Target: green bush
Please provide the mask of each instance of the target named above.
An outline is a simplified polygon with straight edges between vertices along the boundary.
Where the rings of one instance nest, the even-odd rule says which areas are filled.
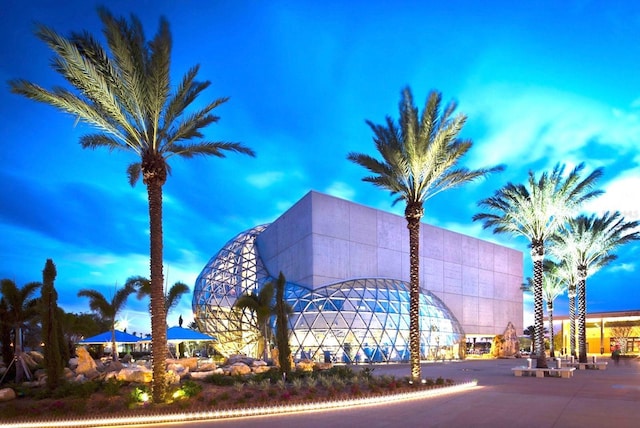
[[[102,389],[106,396],[115,396],[119,395],[122,386],[124,382],[116,379],[117,378],[113,377],[105,381],[102,385]]]
[[[193,397],[197,395],[202,391],[202,387],[200,384],[190,380],[186,380],[183,384],[181,388],[184,392],[187,397]]]

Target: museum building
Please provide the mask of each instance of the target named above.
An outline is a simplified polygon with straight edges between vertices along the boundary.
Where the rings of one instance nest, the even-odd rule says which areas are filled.
[[[361,362],[404,361],[409,360],[409,273],[408,232],[405,218],[321,193],[311,191],[272,223],[258,226],[240,233],[225,244],[206,265],[196,280],[192,303],[195,320],[201,332],[217,337],[216,350],[223,355],[244,354],[259,357],[262,353],[262,337],[254,312],[234,308],[235,300],[242,295],[260,291],[265,283],[275,280],[281,271],[286,279],[285,298],[293,310],[289,316],[290,344],[294,357],[337,362]],[[523,330],[523,300],[521,288],[523,281],[523,252],[500,245],[422,223],[420,241],[420,314],[422,359],[463,358],[470,343],[502,334],[510,321],[519,332]]]

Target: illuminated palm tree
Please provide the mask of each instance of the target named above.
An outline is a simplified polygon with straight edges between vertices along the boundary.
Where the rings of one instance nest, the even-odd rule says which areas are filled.
[[[39,313],[39,298],[32,297],[37,290],[41,288],[42,284],[38,282],[31,282],[26,284],[20,288],[11,279],[2,279],[0,282],[0,288],[2,304],[4,311],[2,322],[7,324],[13,331],[14,337],[14,348],[13,359],[16,365],[16,383],[22,382],[26,369],[22,359],[23,347],[23,330],[29,321],[37,317]],[[3,342],[3,347],[8,345]]]
[[[563,294],[567,288],[567,286],[563,278],[558,273],[559,266],[550,260],[544,260],[544,271],[542,291],[543,299],[546,303],[547,312],[549,321],[550,343],[550,357],[555,358],[554,330],[553,317],[554,302],[556,298]],[[534,289],[534,283],[533,279],[529,277],[527,280],[527,290],[532,293]]]
[[[420,380],[420,335],[419,314],[420,277],[419,252],[420,222],[424,214],[424,204],[430,198],[446,190],[483,177],[492,172],[501,171],[502,167],[473,170],[457,165],[472,146],[472,141],[461,139],[459,135],[466,121],[465,114],[454,114],[456,103],[452,101],[441,110],[441,93],[434,91],[430,92],[421,116],[414,104],[410,89],[403,89],[399,110],[400,116],[398,125],[388,116],[384,125],[378,125],[366,121],[373,131],[376,148],[382,157],[382,161],[366,154],[350,153],[348,159],[364,167],[373,174],[362,179],[389,191],[398,198],[393,202],[405,201],[405,217],[409,231],[410,283],[410,340],[411,380]]]
[[[576,292],[578,280],[577,271],[575,267],[575,263],[573,263],[565,257],[561,257],[561,261],[557,266],[556,274],[564,281],[567,287],[569,318],[570,350],[570,355],[576,357],[576,324],[575,320],[576,310]],[[550,248],[550,252],[555,254],[557,246],[551,245]]]
[[[112,360],[118,361],[118,353],[116,345],[115,328],[117,314],[123,309],[128,298],[136,290],[130,285],[125,285],[123,288],[117,289],[109,301],[103,294],[96,290],[90,289],[82,289],[77,293],[78,297],[85,297],[89,298],[89,306],[91,310],[97,313],[102,318],[108,321],[111,330],[112,346]]]
[[[271,335],[270,320],[271,316],[274,315],[274,302],[273,302],[275,290],[273,282],[268,282],[262,287],[258,293],[254,291],[248,294],[244,294],[237,299],[234,305],[235,308],[242,310],[248,309],[254,316],[250,318],[256,322],[254,326],[260,333],[263,339],[263,360],[267,361],[269,354],[269,344]]]
[[[584,168],[584,164],[577,165],[565,178],[564,167],[557,164],[550,173],[544,172],[537,181],[535,175],[531,170],[526,184],[517,184],[508,183],[491,197],[480,201],[478,204],[491,212],[475,214],[472,219],[483,221],[483,228],[493,228],[494,233],[508,233],[525,237],[530,243],[530,252],[533,263],[534,275],[534,305],[535,351],[537,359],[537,367],[547,368],[546,355],[544,348],[543,317],[543,263],[545,255],[545,243],[567,219],[575,215],[583,203],[601,194],[601,191],[591,190],[602,173],[602,169],[596,169],[582,181],[580,176]]]
[[[164,401],[167,344],[166,335],[166,312],[164,306],[162,200],[163,188],[170,170],[168,159],[175,156],[189,158],[198,155],[224,157],[227,150],[254,156],[253,151],[238,143],[206,141],[201,129],[220,119],[211,112],[229,98],[220,98],[203,105],[200,110],[190,113],[186,111],[211,83],[196,81],[199,66],[192,67],[172,91],[170,84],[170,66],[172,39],[168,22],[162,17],[156,36],[147,42],[140,20],[132,15],[130,22],[123,18],[117,18],[104,8],[99,8],[108,48],[101,46],[95,38],[86,32],[77,32],[65,37],[44,26],[39,26],[35,34],[54,51],[53,68],[72,86],[71,90],[59,87],[48,90],[34,83],[20,79],[9,81],[12,92],[55,107],[94,127],[99,132],[81,137],[80,142],[83,148],[105,148],[111,151],[120,150],[134,154],[138,161],[129,165],[127,172],[130,184],[134,185],[141,176],[146,186],[149,212],[150,234],[151,319],[153,359],[153,401],[158,402]]]
[[[578,324],[579,362],[587,362],[586,339],[586,279],[618,257],[612,252],[618,247],[631,241],[640,239],[640,232],[638,232],[639,221],[626,222],[623,216],[618,212],[611,213],[607,212],[600,217],[593,215],[580,215],[569,220],[554,238],[554,242],[559,248],[558,252],[565,255],[574,263],[577,274]]]

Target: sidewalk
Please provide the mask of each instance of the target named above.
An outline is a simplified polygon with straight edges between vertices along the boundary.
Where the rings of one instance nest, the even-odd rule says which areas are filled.
[[[510,368],[527,364],[525,359],[481,360],[422,364],[422,377],[435,379],[440,376],[458,381],[478,380],[478,387],[469,391],[438,397],[381,405],[320,412],[309,412],[296,414],[195,423],[188,426],[203,427],[250,427],[273,428],[285,426],[302,426],[306,428],[375,427],[525,427],[581,428],[596,427],[635,428],[640,426],[640,362],[636,360],[626,363],[622,361],[616,366],[607,358],[598,358],[599,361],[609,361],[608,369],[604,370],[577,370],[571,379],[553,378],[515,377]],[[374,375],[387,374],[402,377],[409,375],[409,365],[368,365],[352,366],[357,370],[363,367],[374,367]]]

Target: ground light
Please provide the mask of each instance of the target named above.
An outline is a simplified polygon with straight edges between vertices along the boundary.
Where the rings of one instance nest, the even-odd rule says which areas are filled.
[[[44,420],[35,422],[8,424],[2,426],[6,428],[28,428],[110,426],[116,425],[121,426],[129,426],[153,423],[166,423],[237,418],[239,417],[275,415],[297,413],[305,413],[311,411],[319,411],[358,406],[367,406],[382,405],[395,402],[421,399],[463,392],[477,387],[477,380],[463,383],[457,385],[404,393],[379,396],[301,404],[226,410],[151,415],[140,417],[87,419],[77,420],[62,420],[50,421]]]

